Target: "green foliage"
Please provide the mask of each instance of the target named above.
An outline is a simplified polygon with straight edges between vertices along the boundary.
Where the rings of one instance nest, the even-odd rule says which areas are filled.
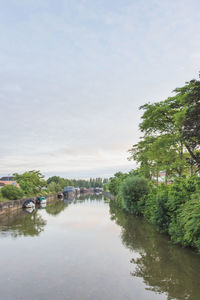
[[[129,151],[131,158],[139,164],[139,175],[142,175],[151,181],[149,192],[138,200],[133,191],[130,178],[123,180],[119,187],[119,182],[115,179],[117,187],[113,190],[118,194],[116,200],[119,205],[124,201],[124,205],[127,210],[136,214],[141,213],[147,219],[158,227],[161,231],[168,232],[175,243],[179,243],[185,246],[190,246],[195,247],[200,250],[200,178],[192,174],[199,174],[200,166],[200,152],[199,148],[200,142],[200,80],[192,80],[181,87],[174,90],[175,95],[163,101],[152,103],[148,103],[139,108],[143,110],[142,121],[139,128],[144,135],[138,143],[134,145]],[[165,171],[165,183],[173,183],[169,185],[165,184],[158,185],[160,171]]]
[[[141,214],[141,209],[139,203],[140,200],[148,193],[149,189],[148,185],[148,181],[144,178],[137,176],[129,176],[120,184],[119,193],[119,198],[120,196],[122,200],[123,199],[125,209],[131,213],[137,214]]]
[[[104,180],[101,178],[90,178],[90,180],[78,179],[67,179],[57,176],[53,176],[49,178],[48,179],[47,181],[48,187],[52,182],[57,184],[58,186],[59,187],[55,189],[57,189],[61,187],[61,189],[65,187],[66,186],[71,186],[83,188],[82,187],[88,188],[95,187],[103,187],[104,184],[109,180],[105,179]]]
[[[103,189],[105,192],[109,192],[109,188],[108,183],[106,183],[103,185]]]
[[[6,185],[1,188],[1,193],[3,197],[8,199],[11,200],[16,200],[22,198],[24,194],[22,190],[19,188],[11,184],[10,185]]]
[[[163,184],[153,187],[152,186],[151,190],[146,198],[144,213],[144,215],[149,221],[157,226],[160,230],[160,231],[167,232],[168,230],[170,219],[168,208],[168,196],[169,192],[168,191],[169,189],[167,185]]]
[[[48,185],[48,189],[50,193],[57,193],[62,191],[62,186],[60,184],[53,181],[51,181]]]
[[[199,193],[197,199],[192,200],[187,202],[181,206],[177,212],[176,220],[174,217],[170,226],[169,232],[173,241],[176,243],[180,243],[184,246],[191,246],[197,248],[200,253],[200,195]]]
[[[14,174],[14,178],[20,186],[26,196],[31,196],[39,194],[42,188],[46,186],[46,182],[43,178],[45,177],[39,172],[41,171],[37,171],[33,170],[34,171],[29,171],[22,174],[21,175],[17,173]]]
[[[200,153],[199,149],[200,141],[200,81],[196,80],[189,81],[182,87],[174,90],[175,96],[167,98],[166,100],[150,104],[148,103],[140,107],[144,112],[142,116],[142,121],[140,125],[140,129],[144,134],[143,138],[129,150],[131,155],[130,159],[134,159],[140,166],[141,171],[145,177],[151,179],[155,178],[160,171],[165,171],[167,176],[172,178],[177,176],[181,176],[191,174],[200,169]]]
[[[128,176],[128,174],[120,172],[116,172],[118,173],[114,174],[114,177],[111,177],[108,184],[108,188],[111,193],[111,194],[116,195],[118,194],[120,185],[123,180]]]
[[[8,199],[4,198],[1,192],[1,189],[0,191],[0,202],[6,202],[7,200]]]
[[[115,203],[117,206],[130,213],[137,215],[143,215],[150,223],[155,224],[160,231],[168,233],[174,243],[178,243],[184,246],[191,246],[197,248],[200,252],[200,177],[196,176],[192,176],[187,178],[181,177],[176,178],[173,183],[169,185],[165,184],[157,184],[149,182],[144,178],[139,176],[135,176],[131,174],[125,174],[117,173],[109,183],[115,192],[116,190],[117,192]]]

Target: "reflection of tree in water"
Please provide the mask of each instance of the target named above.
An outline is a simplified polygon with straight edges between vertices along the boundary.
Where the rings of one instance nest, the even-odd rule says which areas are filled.
[[[51,215],[55,215],[55,216],[57,215],[67,207],[68,205],[63,202],[64,201],[58,200],[56,201],[51,202],[53,203],[48,204],[46,208],[46,212]]]
[[[150,290],[160,293],[167,293],[169,299],[188,299],[195,300],[200,299],[200,288],[199,279],[200,257],[195,253],[189,249],[185,249],[172,245],[167,236],[160,234],[156,231],[155,227],[150,224],[144,222],[142,218],[131,216],[116,208],[112,201],[110,204],[111,219],[116,221],[118,225],[122,226],[122,232],[121,237],[124,245],[131,250],[136,252],[139,254],[139,258],[130,260],[133,264],[135,270],[130,274],[133,276],[142,277],[149,290]]]
[[[43,231],[46,224],[46,223],[45,219],[44,221],[41,215],[39,215],[37,211],[35,211],[31,214],[30,214],[25,211],[20,211],[17,215],[15,214],[1,220],[0,225],[0,234],[6,236],[11,235],[12,237],[29,236],[37,236]]]
[[[75,203],[80,201],[87,200],[92,200],[90,201],[94,200],[98,201],[102,201],[102,194],[98,195],[93,193],[82,193],[84,194],[80,194],[80,195],[77,199],[76,197],[74,203],[75,201]]]

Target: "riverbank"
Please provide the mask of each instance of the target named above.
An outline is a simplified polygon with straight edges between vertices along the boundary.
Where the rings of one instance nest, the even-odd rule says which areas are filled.
[[[36,201],[37,197],[28,197],[30,198],[26,198],[15,200],[9,200],[5,202],[0,202],[0,216],[5,215],[3,214],[8,214],[16,210],[21,209],[22,209],[23,205],[26,200],[31,200],[29,199]],[[51,194],[47,196],[47,202],[51,202],[55,199],[55,195],[53,194]]]
[[[185,178],[175,178],[171,184],[158,184],[149,181],[143,177],[130,172],[129,174],[118,173],[113,177],[110,180],[108,187],[111,193],[115,195],[116,199],[116,203],[120,208],[129,213],[138,216],[142,216],[150,223],[156,225],[159,231],[169,235],[173,243],[181,245],[185,247],[190,247],[196,249],[200,254],[200,178],[195,175]]]
[[[112,200],[115,200],[116,197],[114,195],[109,192],[103,191],[102,194],[106,197],[107,197]]]

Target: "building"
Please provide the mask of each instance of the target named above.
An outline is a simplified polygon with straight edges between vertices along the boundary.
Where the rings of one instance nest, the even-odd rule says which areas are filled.
[[[163,183],[170,184],[174,181],[170,178],[166,178],[166,172],[164,171],[158,171],[160,172],[156,175],[158,176],[153,176],[152,179],[156,181],[156,182],[160,184]]]
[[[17,187],[19,187],[19,184],[15,181],[13,176],[4,176],[6,177],[1,177],[0,180],[0,188],[1,188],[6,185],[10,185],[11,184]]]

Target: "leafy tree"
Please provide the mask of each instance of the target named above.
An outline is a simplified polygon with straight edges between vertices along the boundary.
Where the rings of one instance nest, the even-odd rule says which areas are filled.
[[[154,224],[158,227],[160,231],[164,232],[168,232],[169,225],[170,221],[169,208],[168,209],[169,190],[169,186],[165,184],[161,184],[161,185],[151,187],[151,188],[148,195],[145,200],[145,207],[143,213],[145,217],[146,218],[153,224]]]
[[[2,187],[1,192],[3,196],[4,197],[10,200],[16,200],[22,198],[24,194],[22,190],[19,188],[11,184],[10,185],[6,185]]]
[[[134,145],[130,151],[131,158],[137,161],[140,165],[140,168],[146,178],[155,177],[160,170],[166,171],[167,176],[171,176],[174,177],[189,173],[189,168],[193,172],[192,165],[198,171],[200,164],[200,124],[199,120],[200,116],[200,81],[192,80],[180,88],[174,90],[175,96],[167,98],[166,100],[150,104],[146,104],[140,107],[144,112],[142,117],[142,121],[140,125],[140,129],[144,134],[143,138],[138,144]]]
[[[128,174],[120,172],[118,172],[114,174],[114,177],[111,177],[108,184],[108,188],[111,194],[116,195],[118,194],[119,190],[120,184],[128,175]]]
[[[135,214],[139,214],[141,213],[140,209],[140,205],[139,201],[142,200],[143,197],[148,194],[149,189],[148,185],[148,181],[144,178],[137,176],[128,176],[120,185],[119,191],[119,195],[123,200],[125,209],[130,212]]]
[[[193,165],[196,165],[197,169],[197,171],[200,167],[200,153],[199,149],[200,143],[200,93],[200,81],[194,80],[192,80],[188,85],[190,88],[187,99],[188,108],[186,112],[183,124],[183,130],[182,134],[184,141],[186,147],[191,156],[190,164],[191,166],[191,173],[193,173]]]
[[[56,193],[61,192],[62,188],[60,184],[58,182],[58,184],[55,182],[51,181],[48,185],[47,187],[50,192],[52,193]]]
[[[31,170],[33,171],[29,171],[22,174],[15,173],[14,176],[14,178],[20,186],[26,196],[29,196],[36,195],[40,192],[41,188],[45,187],[46,185],[46,180],[45,182],[44,177],[39,171]]]

